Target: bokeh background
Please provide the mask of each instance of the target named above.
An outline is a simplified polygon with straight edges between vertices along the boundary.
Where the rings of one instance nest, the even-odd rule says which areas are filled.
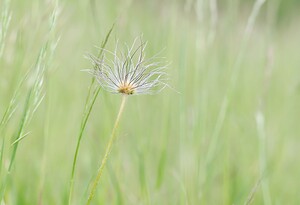
[[[84,56],[88,52],[96,55],[110,28],[115,24],[106,46],[108,50],[114,49],[116,42],[131,44],[136,37],[142,36],[148,43],[146,55],[150,57],[161,51],[160,55],[170,63],[167,70],[170,88],[165,89],[157,95],[129,96],[117,134],[117,138],[96,194],[93,204],[145,204],[149,205],[174,204],[229,204],[299,204],[300,170],[299,160],[300,130],[299,122],[300,110],[300,18],[299,14],[300,0],[116,0],[92,0],[82,1],[60,0],[1,0],[0,78],[0,178],[2,205],[41,204],[67,204],[72,163],[91,78],[89,74],[81,71],[92,66]],[[92,111],[82,138],[75,175],[74,191],[72,204],[84,204],[87,198],[90,184],[97,172],[116,117],[121,97],[101,90]],[[42,78],[38,74],[42,67]],[[23,116],[27,116],[23,127]]]

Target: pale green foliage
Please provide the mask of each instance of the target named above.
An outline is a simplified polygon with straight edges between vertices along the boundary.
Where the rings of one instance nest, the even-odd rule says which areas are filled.
[[[91,68],[90,62],[83,57],[88,53],[97,54],[103,41],[107,50],[114,51],[117,39],[130,45],[136,36],[142,35],[148,44],[144,51],[151,57],[161,50],[161,54],[170,64],[166,70],[170,79],[168,83],[172,89],[166,88],[159,95],[130,97],[116,133],[116,140],[92,203],[97,204],[149,204],[153,205],[170,204],[260,204],[299,204],[299,134],[300,75],[299,48],[300,41],[299,16],[299,1],[295,0],[244,0],[205,0],[193,1],[155,0],[135,1],[129,0],[79,1],[65,0],[60,2],[33,0],[2,0],[0,4],[1,19],[0,98],[0,183],[6,204],[67,204],[70,191],[70,179],[72,174],[74,180],[72,204],[85,204],[89,193],[89,186],[94,178],[110,135],[120,102],[120,96],[101,91],[93,77],[82,71]],[[80,145],[76,161],[74,155],[78,141]],[[114,28],[107,41],[105,39],[113,24]]]

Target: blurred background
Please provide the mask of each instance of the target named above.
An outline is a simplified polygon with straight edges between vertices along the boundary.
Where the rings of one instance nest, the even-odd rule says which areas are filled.
[[[0,48],[0,195],[3,204],[67,204],[73,159],[92,75],[80,70],[91,68],[90,62],[84,56],[87,52],[97,55],[98,50],[113,25],[114,27],[105,48],[113,51],[116,42],[131,44],[135,38],[143,35],[143,40],[147,41],[146,56],[150,57],[161,51],[160,55],[170,63],[167,70],[170,88],[165,89],[157,95],[129,96],[113,148],[95,197],[94,204],[186,204],[190,205],[203,204],[300,204],[299,188],[300,184],[299,146],[300,86],[300,23],[300,1],[296,0],[108,0],[73,1],[68,0],[0,0],[1,19]],[[90,183],[94,178],[104,153],[122,97],[101,90],[90,115],[81,142],[76,170],[72,204],[85,204],[88,195]]]

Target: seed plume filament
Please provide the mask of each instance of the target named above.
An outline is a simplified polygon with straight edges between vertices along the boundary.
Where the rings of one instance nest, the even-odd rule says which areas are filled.
[[[164,87],[167,84],[163,82],[163,76],[166,76],[166,73],[162,71],[167,67],[165,66],[161,66],[161,62],[155,62],[156,56],[148,59],[145,58],[145,50],[147,43],[143,42],[136,46],[136,39],[131,47],[127,46],[127,48],[125,52],[118,50],[118,44],[116,47],[114,52],[109,51],[104,49],[105,53],[101,59],[99,59],[92,55],[87,56],[91,61],[96,69],[89,70],[90,73],[94,75],[101,87],[110,92],[128,95],[146,94],[150,94],[155,93],[155,90],[160,86]],[[158,89],[159,91],[162,89]]]

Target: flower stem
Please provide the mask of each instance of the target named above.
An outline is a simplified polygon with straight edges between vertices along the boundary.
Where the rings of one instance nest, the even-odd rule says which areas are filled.
[[[96,178],[93,183],[91,191],[89,195],[88,201],[87,201],[86,205],[89,205],[91,202],[95,194],[96,189],[99,182],[104,168],[107,161],[109,155],[111,151],[113,142],[114,142],[116,136],[115,133],[119,124],[120,119],[123,112],[126,100],[126,95],[123,95],[122,100],[117,117],[111,134],[110,139],[107,145],[106,149],[105,154],[102,160],[101,165],[98,170],[98,172]]]

